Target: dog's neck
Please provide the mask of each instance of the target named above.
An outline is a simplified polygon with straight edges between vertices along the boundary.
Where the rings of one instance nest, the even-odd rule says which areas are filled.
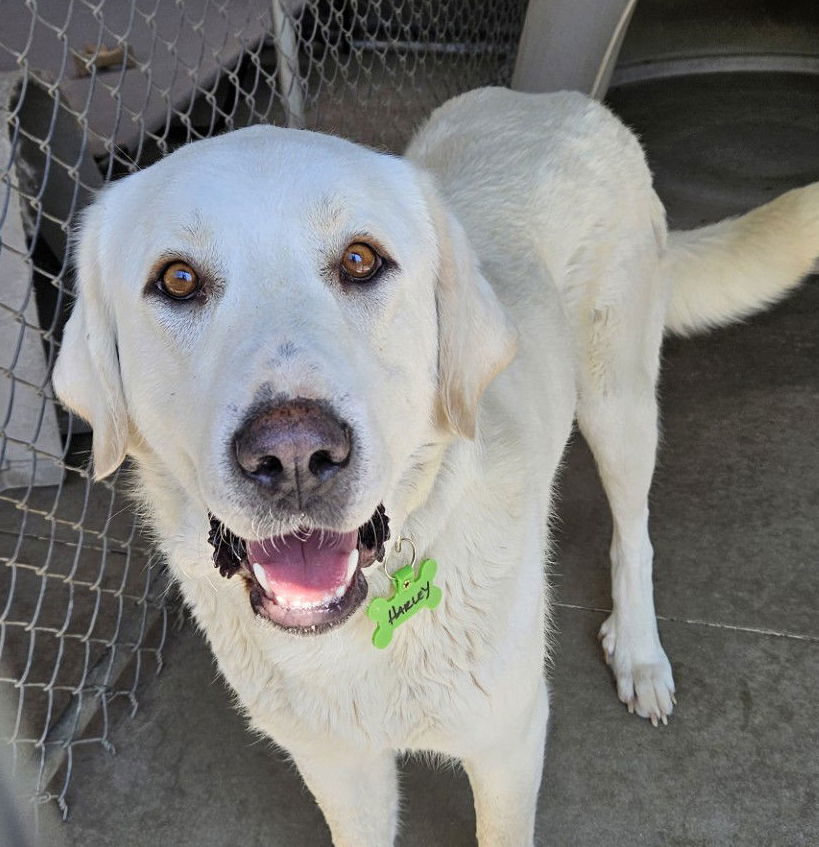
[[[462,494],[476,474],[479,463],[479,449],[476,441],[469,441],[462,438],[449,438],[438,442],[426,444],[416,454],[408,472],[404,476],[389,501],[385,501],[390,519],[394,540],[404,536],[411,538],[419,557],[426,555],[433,546],[460,499]]]

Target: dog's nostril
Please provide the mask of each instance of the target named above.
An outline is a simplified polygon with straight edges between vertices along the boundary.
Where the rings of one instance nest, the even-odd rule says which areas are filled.
[[[282,473],[283,469],[282,462],[275,456],[264,456],[259,461],[256,467],[252,472],[255,476],[274,477]]]
[[[319,478],[325,478],[338,469],[341,463],[334,460],[328,450],[320,450],[313,453],[309,460],[308,465],[309,470],[312,475]]]

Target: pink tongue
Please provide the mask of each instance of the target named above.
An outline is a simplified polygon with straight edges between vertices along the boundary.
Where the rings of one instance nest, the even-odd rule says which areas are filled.
[[[251,568],[256,564],[262,565],[267,581],[267,593],[274,595],[279,602],[290,600],[310,603],[321,602],[347,583],[351,565],[351,553],[353,562],[357,561],[358,530],[342,534],[318,531],[307,534],[290,534],[258,542],[252,541],[247,543],[247,555]]]

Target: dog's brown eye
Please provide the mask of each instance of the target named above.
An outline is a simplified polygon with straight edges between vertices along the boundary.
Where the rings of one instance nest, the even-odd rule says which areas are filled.
[[[158,282],[163,293],[175,299],[183,300],[191,297],[200,289],[200,282],[199,277],[195,270],[185,263],[177,260],[164,268]]]
[[[383,260],[373,248],[362,242],[356,242],[347,247],[342,257],[341,264],[344,275],[352,281],[367,281],[373,278],[382,265]]]

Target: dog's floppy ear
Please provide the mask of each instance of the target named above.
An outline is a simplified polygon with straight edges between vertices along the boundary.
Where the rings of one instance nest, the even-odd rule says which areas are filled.
[[[89,422],[93,429],[93,475],[98,481],[114,472],[125,458],[128,423],[119,365],[113,319],[104,296],[98,244],[100,209],[92,207],[84,216],[76,252],[76,302],[65,328],[61,347],[52,378],[55,393],[65,406]]]
[[[478,405],[483,393],[493,378],[511,362],[517,350],[517,336],[491,286],[481,272],[478,259],[460,222],[444,205],[430,180],[425,178],[425,192],[438,244],[438,276],[436,293],[439,339],[439,409],[442,422],[457,434],[470,438],[474,437]]]

